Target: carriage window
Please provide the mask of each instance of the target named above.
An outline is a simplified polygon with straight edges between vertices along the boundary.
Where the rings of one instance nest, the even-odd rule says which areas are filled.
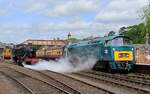
[[[130,39],[126,38],[115,38],[115,39],[107,41],[106,44],[106,46],[127,46],[132,45],[132,41]]]

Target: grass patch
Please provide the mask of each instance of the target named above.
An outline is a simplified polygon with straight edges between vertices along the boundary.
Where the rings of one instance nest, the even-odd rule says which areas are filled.
[[[128,73],[128,76],[135,76],[135,74],[133,73]]]
[[[150,79],[150,75],[144,75],[144,78],[149,79]]]

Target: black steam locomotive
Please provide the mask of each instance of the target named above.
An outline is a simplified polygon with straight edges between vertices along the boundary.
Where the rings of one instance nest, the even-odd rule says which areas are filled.
[[[12,50],[12,56],[15,63],[20,66],[23,66],[23,62],[27,64],[30,64],[34,62],[34,63],[37,62],[36,55],[36,50],[32,48],[30,47],[32,46],[20,44],[19,45],[15,45],[13,49]]]

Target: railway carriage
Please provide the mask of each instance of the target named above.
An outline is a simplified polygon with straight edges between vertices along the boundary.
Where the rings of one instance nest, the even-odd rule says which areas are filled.
[[[43,50],[38,50],[36,53],[37,58],[46,59],[46,60],[53,59],[57,59],[61,58],[62,54],[62,47],[53,47],[55,48],[51,48]]]
[[[53,49],[46,51],[46,58],[53,58],[51,59],[60,58],[62,55],[62,49],[60,48],[57,48]]]
[[[97,59],[97,62],[93,68],[95,69],[100,68],[105,69],[109,71],[116,70],[130,70],[134,68],[135,63],[135,59],[134,48],[132,44],[132,41],[128,37],[121,35],[114,35],[116,36],[111,36],[95,39],[87,41],[80,42],[78,43],[74,43],[66,46],[64,50],[63,56],[70,56],[74,58],[75,57],[85,57],[90,58],[88,57],[93,57]]]
[[[3,52],[3,58],[6,59],[11,59],[12,55],[11,49],[12,51],[12,49],[8,47],[6,47]]]
[[[36,53],[36,57],[39,58],[43,58],[45,54],[45,51],[43,50],[37,50]]]

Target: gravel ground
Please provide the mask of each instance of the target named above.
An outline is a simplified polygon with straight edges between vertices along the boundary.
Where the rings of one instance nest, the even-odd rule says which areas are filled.
[[[82,80],[95,85],[99,87],[101,87],[113,92],[116,94],[141,94],[140,92],[131,88],[124,87],[114,84],[108,83],[102,80],[101,82],[101,80],[97,80],[92,78],[79,75],[75,74],[67,74],[67,75],[75,78],[78,79]],[[116,81],[116,82],[120,82],[118,81],[120,80]],[[145,94],[145,93],[141,93],[143,94]]]
[[[71,88],[67,88],[67,86],[64,86],[64,85],[60,83],[55,81],[47,76],[46,76],[42,73],[40,73],[37,71],[25,68],[14,65],[10,65],[12,66],[9,66],[11,68],[26,74],[39,79],[45,81],[54,85],[67,91],[68,92],[72,93],[71,94],[75,93]],[[1,66],[7,66],[9,65],[7,64],[1,64]]]
[[[96,88],[88,85],[84,83],[82,83],[79,81],[77,81],[65,76],[56,74],[56,73],[48,71],[40,71],[43,73],[49,76],[50,76],[55,79],[62,82],[63,83],[75,89],[76,90],[80,91],[83,94],[106,94],[109,92],[106,92],[101,89]],[[91,78],[82,77],[78,75],[69,74],[65,74],[65,75],[75,78],[79,80],[81,80],[85,82],[87,82],[100,88],[103,88],[107,90],[113,91],[117,94],[137,94],[139,93],[133,91],[131,90],[133,89],[129,90],[125,88],[120,88],[120,87],[113,84],[110,84],[99,80],[95,80]],[[49,78],[36,71],[22,67],[16,65],[5,63],[0,63],[0,67],[9,67],[16,70],[17,71],[19,71],[32,76],[33,77],[37,78],[44,81],[50,82],[55,84],[57,84],[53,82],[52,79]],[[32,83],[36,83],[31,87],[37,86],[42,87],[38,89],[38,88],[35,87],[35,91],[36,90],[40,92],[40,90],[42,94],[43,90],[48,89],[48,87],[41,84],[39,84],[39,82],[34,81],[30,78],[26,78],[28,79],[22,79],[23,80],[28,83],[25,83],[30,85]],[[55,93],[49,93],[45,92],[47,93],[43,93],[44,94],[57,94]],[[0,86],[0,94],[1,94],[1,88],[4,88]],[[8,93],[10,94],[20,94],[18,93]],[[6,79],[6,83],[7,81],[8,80],[10,79]],[[16,92],[19,92],[19,90],[17,91],[16,89]],[[9,85],[7,84],[8,85],[3,85],[5,86]],[[14,85],[12,84],[11,84],[12,86]],[[7,93],[3,93],[6,94],[7,94]],[[21,78],[19,79],[21,80]],[[42,89],[41,89],[42,88],[44,88]]]
[[[52,86],[49,85],[43,82],[32,78],[20,73],[14,71],[6,68],[0,68],[0,71],[3,71],[4,72],[12,77],[16,78],[17,79],[23,83],[27,86],[33,91],[37,94],[59,94],[60,92],[60,91]]]
[[[100,89],[98,89],[94,87],[88,85],[80,82],[72,79],[68,77],[61,75],[59,75],[55,73],[48,71],[50,72],[46,71],[43,71],[43,73],[44,73],[51,76],[52,77],[53,77],[58,80],[76,89],[77,91],[78,89],[81,93],[86,94],[108,94],[108,91],[107,93],[104,91]]]
[[[22,86],[15,81],[7,77],[1,73],[0,74],[0,80],[1,78],[0,83],[0,94],[20,94],[21,91],[21,94],[31,94],[29,92],[25,90]]]
[[[46,73],[48,75],[60,81],[65,84],[66,84],[71,87],[74,88],[74,89],[79,91],[83,94],[106,94],[106,92],[102,90],[95,88],[86,84],[82,83],[78,81],[73,80],[69,78],[65,77],[64,76],[52,73]],[[40,79],[45,81],[49,81],[49,78],[46,77],[42,75],[35,71],[33,71],[29,69],[21,67],[14,65],[6,64],[2,63],[1,62],[0,67],[7,66],[5,67],[9,66],[9,67],[14,69],[16,70],[32,76]],[[45,73],[45,71],[41,71],[43,72]]]

